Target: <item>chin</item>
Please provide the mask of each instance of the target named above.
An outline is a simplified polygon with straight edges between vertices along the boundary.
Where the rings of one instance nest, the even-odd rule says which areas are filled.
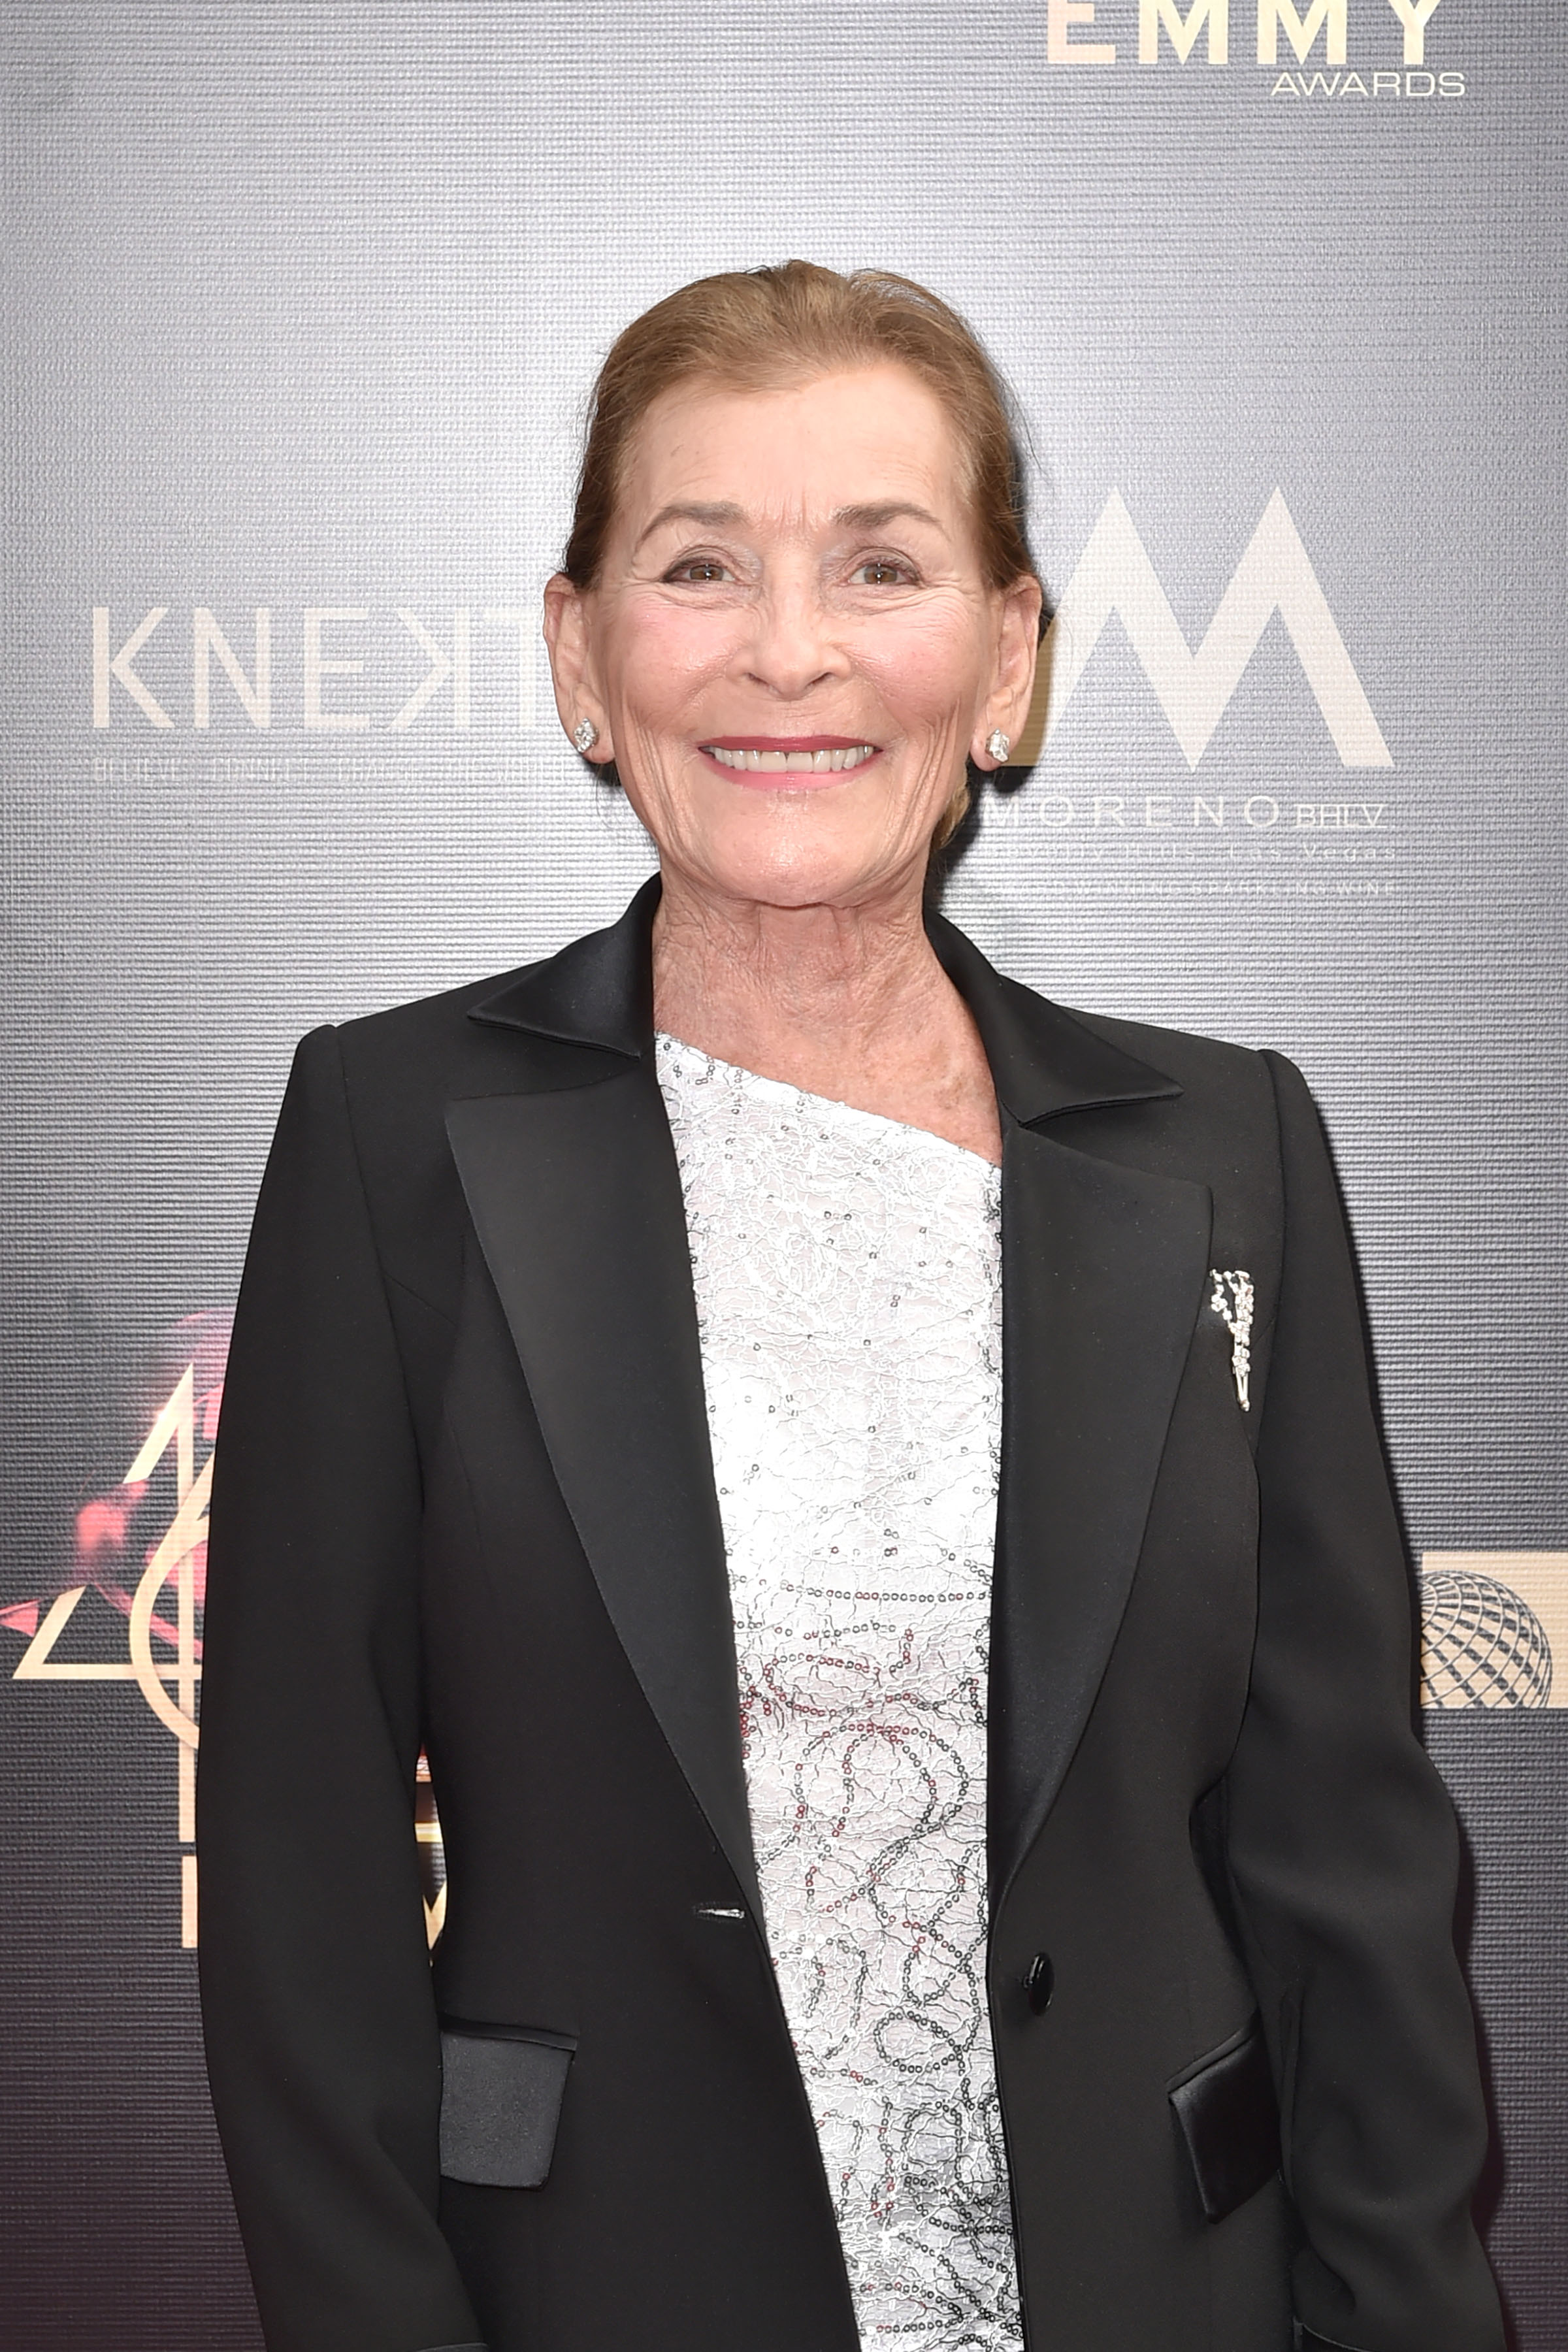
[[[897,882],[913,863],[922,863],[919,851],[900,850],[883,829],[836,822],[828,811],[793,810],[787,820],[726,829],[721,836],[709,841],[699,867],[710,886],[731,897],[784,907],[853,902]]]
[[[849,901],[865,896],[881,878],[877,857],[857,855],[842,843],[793,842],[768,846],[753,844],[716,858],[709,869],[711,883],[727,896],[784,908]]]

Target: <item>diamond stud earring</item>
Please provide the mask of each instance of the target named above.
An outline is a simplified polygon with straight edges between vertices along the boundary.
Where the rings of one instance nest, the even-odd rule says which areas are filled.
[[[1001,765],[1006,762],[1011,748],[1011,739],[999,729],[992,731],[987,740],[986,748],[989,754]]]
[[[593,721],[584,718],[574,729],[572,738],[574,746],[580,754],[586,755],[592,749],[598,738],[598,731]]]

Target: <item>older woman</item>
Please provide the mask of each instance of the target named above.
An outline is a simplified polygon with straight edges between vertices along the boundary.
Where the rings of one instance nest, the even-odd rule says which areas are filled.
[[[968,773],[1005,764],[1029,707],[1040,606],[997,381],[962,321],[907,281],[791,266],[689,286],[626,331],[602,371],[569,553],[545,601],[560,715],[580,753],[615,771],[658,850],[659,874],[615,926],[518,973],[305,1040],[258,1205],[236,1330],[214,1505],[202,1776],[203,1971],[213,2090],[272,2352],[1044,2352],[1495,2351],[1500,2321],[1468,2205],[1484,2140],[1473,2030],[1449,1938],[1456,1832],[1410,1726],[1410,1597],[1373,1421],[1351,1263],[1322,1138],[1300,1076],[1277,1056],[1062,1011],[1002,977],[926,904],[929,861],[964,811]],[[438,1792],[450,1876],[447,1930],[428,1964],[410,1817],[422,1746]]]

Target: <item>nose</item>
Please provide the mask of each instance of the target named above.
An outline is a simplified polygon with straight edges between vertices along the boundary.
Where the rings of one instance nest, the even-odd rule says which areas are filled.
[[[744,650],[746,676],[780,700],[801,700],[816,686],[844,677],[848,665],[816,583],[807,580],[773,581],[753,607],[753,625]]]

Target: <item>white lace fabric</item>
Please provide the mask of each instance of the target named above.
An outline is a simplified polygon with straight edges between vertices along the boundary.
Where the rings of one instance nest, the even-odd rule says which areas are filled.
[[[770,1948],[826,2164],[863,2345],[910,2352],[1021,2352],[1008,2189],[985,1998],[985,1698],[1001,1412],[1000,1175],[984,1159],[934,1136],[763,1079],[660,1034],[655,1052],[684,1188],[711,1441],[735,1619],[745,1767]]]

